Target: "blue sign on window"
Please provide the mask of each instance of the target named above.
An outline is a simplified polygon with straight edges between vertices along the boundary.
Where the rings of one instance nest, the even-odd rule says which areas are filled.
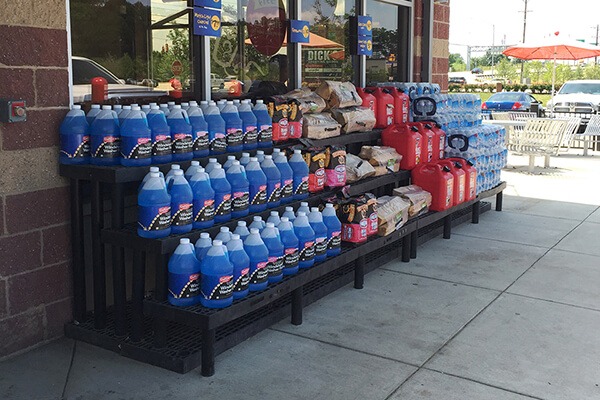
[[[298,20],[290,20],[290,30],[288,35],[291,43],[309,43],[310,35],[310,31],[309,29],[310,25],[308,21]]]
[[[206,7],[210,8],[221,9],[222,5],[221,0],[194,0],[194,6],[197,7]]]
[[[372,28],[372,17],[368,16],[359,16],[357,17],[358,29],[358,35],[361,36],[368,36],[372,37],[373,33]]]
[[[205,36],[210,36],[221,37],[221,11],[206,8],[194,7],[193,30],[194,35]]]
[[[373,56],[371,55],[373,54],[372,47],[372,37],[366,36],[359,36],[357,40],[358,40],[357,47],[357,55]]]

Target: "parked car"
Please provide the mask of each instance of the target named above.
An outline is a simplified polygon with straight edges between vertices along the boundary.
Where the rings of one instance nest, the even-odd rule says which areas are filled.
[[[449,84],[453,84],[464,85],[467,83],[466,78],[462,77],[450,77],[449,80]]]
[[[540,102],[530,94],[522,92],[501,92],[493,94],[487,101],[482,103],[482,110],[490,112],[493,111],[531,111],[532,105],[540,105]]]
[[[472,74],[483,74],[483,72],[482,68],[476,67],[475,69],[474,67],[471,71]]]
[[[591,115],[599,113],[600,107],[600,80],[574,80],[565,82],[553,99],[547,103],[547,108],[553,110],[554,115],[563,116],[576,116],[581,117],[584,124],[587,124]]]

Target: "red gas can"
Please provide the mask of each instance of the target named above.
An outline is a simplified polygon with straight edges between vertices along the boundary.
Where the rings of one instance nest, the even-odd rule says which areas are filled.
[[[400,164],[400,169],[407,170],[411,170],[417,165],[421,163],[421,145],[422,137],[415,125],[411,127],[407,124],[394,124],[383,130],[381,136],[383,145],[386,146],[393,147],[402,157]]]
[[[460,164],[461,168],[465,171],[466,175],[465,194],[465,200],[468,201],[475,199],[477,194],[477,171],[473,164],[469,161],[461,158],[451,158],[447,160]]]
[[[434,122],[426,122],[425,127],[430,129],[433,132],[435,136],[433,144],[434,158],[437,159],[444,159],[445,155],[445,146],[446,136],[445,132],[441,129],[441,125]]]
[[[422,137],[421,144],[421,150],[422,162],[425,163],[436,161],[438,159],[434,155],[434,143],[435,135],[430,129],[426,128],[424,123],[420,122],[412,122],[407,124],[410,126],[414,126],[418,128],[418,130]]]
[[[391,125],[395,122],[394,117],[394,99],[389,90],[381,87],[371,88],[369,90],[373,90],[373,94],[376,99],[376,111],[375,109],[376,123],[375,128],[385,128]]]
[[[462,168],[462,164],[448,160],[439,160],[438,164],[445,166],[449,168],[453,176],[454,180],[454,185],[453,206],[463,203],[466,199],[466,172]]]
[[[102,77],[95,77],[90,80],[92,92],[91,95],[93,103],[97,104],[101,104],[108,99],[108,83],[106,79]]]
[[[397,88],[393,87],[386,87],[394,99],[394,116],[395,122],[400,123],[404,123],[408,122],[409,109],[410,101],[409,97]]]
[[[424,164],[419,165],[412,170],[412,183],[419,186],[432,194],[432,202],[430,209],[434,211],[442,211],[451,207],[453,202],[454,190],[454,178],[448,167],[442,166],[436,163]]]
[[[362,101],[362,106],[370,109],[374,112],[376,112],[377,106],[377,100],[373,94],[373,90],[368,88],[357,88],[357,91],[363,102]]]

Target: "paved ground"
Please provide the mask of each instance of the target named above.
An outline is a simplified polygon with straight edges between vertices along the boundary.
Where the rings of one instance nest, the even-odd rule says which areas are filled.
[[[211,378],[202,378],[198,369],[184,376],[130,360],[87,344],[66,339],[60,340],[0,364],[0,399],[138,399],[195,398],[208,399],[426,399],[459,400],[478,399],[511,400],[530,399],[600,399],[600,207],[600,157],[595,157],[563,156],[551,160],[555,169],[526,174],[527,159],[511,156],[511,164],[503,178],[509,182],[503,213],[491,212],[482,215],[479,225],[465,224],[455,229],[451,240],[435,239],[420,247],[417,259],[408,264],[394,261],[367,275],[362,292],[347,286],[305,309],[304,325],[296,327],[284,321],[217,357],[216,374]]]

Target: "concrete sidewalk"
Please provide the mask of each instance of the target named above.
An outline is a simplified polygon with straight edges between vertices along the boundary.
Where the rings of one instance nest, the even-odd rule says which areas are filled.
[[[305,308],[303,326],[292,326],[287,319],[217,357],[214,377],[202,378],[199,369],[183,375],[142,364],[84,343],[63,339],[0,364],[0,398],[13,399],[140,399],[190,398],[211,399],[465,399],[600,399],[600,206],[598,193],[600,157],[561,156],[551,161],[558,168],[535,175],[525,174],[518,168],[509,168],[502,178],[509,183],[502,213],[491,211],[481,216],[480,225],[465,224],[453,230],[452,240],[437,238],[419,247],[418,258],[407,264],[394,260],[365,277],[365,288],[359,291],[348,286]],[[527,160],[511,157],[511,165],[527,165]]]

